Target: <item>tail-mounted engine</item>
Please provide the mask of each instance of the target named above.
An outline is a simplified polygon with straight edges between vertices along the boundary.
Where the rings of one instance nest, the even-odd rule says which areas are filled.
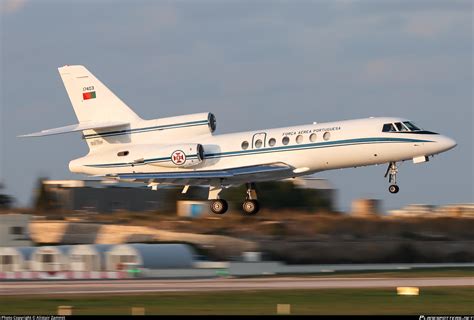
[[[149,148],[143,155],[145,155],[133,161],[135,163],[143,163],[156,166],[165,167],[192,167],[201,163],[204,159],[204,147],[200,144],[192,143],[190,144],[178,144],[154,148],[150,152]]]

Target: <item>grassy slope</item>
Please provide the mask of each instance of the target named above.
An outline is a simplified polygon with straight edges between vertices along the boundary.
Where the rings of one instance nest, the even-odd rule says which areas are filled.
[[[339,289],[305,290],[257,291],[235,292],[168,293],[138,295],[102,296],[98,295],[94,296],[40,297],[1,297],[0,314],[55,314],[58,305],[69,305],[74,307],[73,314],[130,314],[132,306],[146,307],[146,314],[276,314],[276,304],[280,303],[291,304],[292,314],[474,314],[474,287],[444,287],[442,288],[422,288],[419,296],[397,296],[394,289]]]

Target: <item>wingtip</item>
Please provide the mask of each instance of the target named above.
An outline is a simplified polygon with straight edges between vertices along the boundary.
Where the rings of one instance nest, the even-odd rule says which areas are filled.
[[[18,138],[22,138],[31,137],[31,134],[23,134],[25,135],[21,135],[15,136]]]
[[[31,133],[28,134],[18,135],[17,138],[26,138],[35,137],[39,137],[43,135],[43,131],[39,132]]]

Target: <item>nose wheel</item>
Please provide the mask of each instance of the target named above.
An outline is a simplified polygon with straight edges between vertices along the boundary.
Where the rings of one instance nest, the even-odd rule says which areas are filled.
[[[399,192],[399,188],[397,184],[397,180],[396,177],[398,172],[398,168],[396,162],[390,162],[386,172],[384,176],[385,178],[388,176],[389,183],[392,183],[389,187],[389,192],[393,194],[395,194]]]
[[[389,192],[393,194],[398,193],[399,189],[400,188],[396,185],[390,185],[389,190]]]

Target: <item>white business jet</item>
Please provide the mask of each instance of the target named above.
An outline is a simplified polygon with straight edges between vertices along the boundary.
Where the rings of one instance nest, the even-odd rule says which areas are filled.
[[[434,132],[424,130],[408,120],[400,118],[373,118],[310,124],[298,126],[215,135],[216,119],[212,113],[203,113],[149,120],[143,120],[82,65],[59,67],[59,72],[65,86],[79,123],[23,136],[34,137],[80,131],[89,147],[89,153],[83,157],[70,161],[69,168],[71,172],[110,178],[120,181],[145,183],[155,191],[159,185],[182,185],[184,194],[192,184],[209,186],[210,207],[215,214],[224,214],[229,206],[219,195],[222,189],[232,185],[247,184],[247,190],[242,207],[245,214],[251,215],[260,210],[254,183],[263,181],[280,180],[313,174],[320,171],[388,163],[386,174],[390,184],[389,191],[396,194],[399,190],[396,179],[398,170],[397,162],[408,160],[418,163],[427,162],[430,156],[452,149],[457,145],[454,140]]]

